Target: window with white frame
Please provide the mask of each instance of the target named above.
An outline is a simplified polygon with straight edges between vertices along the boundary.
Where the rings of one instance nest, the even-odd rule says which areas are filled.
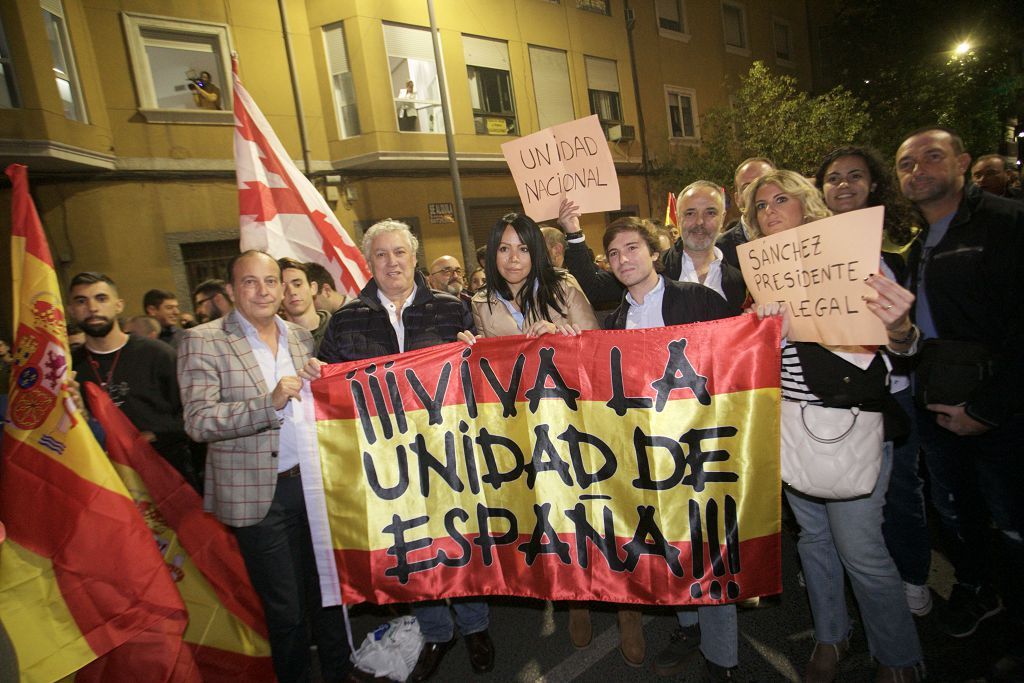
[[[777,61],[784,64],[791,64],[793,60],[792,31],[790,22],[776,17],[772,20],[773,26],[773,33],[775,56]]]
[[[385,23],[383,29],[391,79],[392,94],[399,130],[405,132],[430,132],[439,133],[444,131],[439,84],[430,30]]]
[[[151,122],[230,122],[232,104],[228,66],[230,50],[227,27],[220,24],[129,13],[122,13],[141,113]]]
[[[574,120],[575,116],[567,57],[566,51],[530,45],[529,53],[534,89],[534,100],[537,106],[539,128],[543,129],[558,124]]]
[[[0,108],[12,108],[20,106],[19,104],[10,53],[2,22],[0,22]]]
[[[349,63],[343,26],[339,24],[324,28],[324,40],[330,75],[340,138],[346,138],[358,135],[361,133],[352,74]]]
[[[666,86],[665,90],[670,138],[675,139],[685,139],[694,140],[698,139],[697,121],[696,90],[672,86]]]
[[[622,124],[622,108],[618,81],[617,66],[614,60],[585,56],[585,61],[588,83],[588,91],[591,113],[598,115],[602,127],[607,137],[610,127]]]
[[[688,34],[685,13],[685,4],[684,0],[656,0],[656,5],[658,21],[659,31],[683,34]]]
[[[469,82],[470,96],[473,109],[475,132],[482,135],[519,135],[513,92],[507,43],[502,41],[463,35],[463,44]]]
[[[747,34],[747,25],[745,5],[730,1],[723,1],[721,6],[723,23],[725,46],[727,51],[733,52],[749,56],[749,48]]]
[[[610,15],[610,8],[608,0],[576,0],[576,7],[579,9],[606,15]]]
[[[87,119],[81,88],[61,0],[40,0],[45,27],[53,61],[53,71],[58,92],[63,105],[64,113],[67,118],[86,123]]]

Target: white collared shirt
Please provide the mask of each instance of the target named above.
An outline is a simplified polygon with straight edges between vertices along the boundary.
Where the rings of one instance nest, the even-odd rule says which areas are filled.
[[[714,256],[715,258],[709,266],[704,282],[700,282],[697,271],[691,258],[684,249],[681,255],[681,270],[678,278],[680,282],[690,282],[704,285],[715,291],[724,299],[727,299],[722,286],[722,271],[723,255],[719,247],[713,247]]]
[[[626,319],[626,329],[635,329],[661,327],[665,326],[662,310],[662,304],[666,287],[664,277],[659,275],[657,285],[644,296],[643,303],[637,303],[631,294],[627,291],[625,298],[629,306]]]
[[[385,295],[378,288],[377,295],[378,299],[388,313],[390,321],[395,331],[397,337],[399,352],[405,352],[405,340],[404,323],[400,310],[403,314],[408,303],[413,301],[417,290],[417,286],[414,281],[413,288],[406,300],[402,302],[401,307],[397,306]]]
[[[275,316],[274,321],[278,330],[278,344],[276,357],[270,348],[260,337],[255,327],[243,315],[238,315],[247,340],[255,357],[269,392],[273,390],[284,376],[296,376],[297,372],[289,348],[287,327],[279,317]],[[283,409],[275,411],[281,422],[279,441],[277,471],[284,472],[299,464],[299,454],[297,428],[293,408],[293,403],[290,399]]]

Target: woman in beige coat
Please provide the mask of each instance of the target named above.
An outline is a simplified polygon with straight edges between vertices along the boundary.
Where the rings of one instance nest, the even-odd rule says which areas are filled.
[[[546,333],[577,334],[583,330],[600,329],[592,307],[574,278],[565,271],[553,268],[549,260],[546,247],[539,225],[525,215],[509,213],[494,225],[488,241],[485,267],[487,284],[473,296],[471,304],[477,333],[485,337],[516,335],[538,336]]]

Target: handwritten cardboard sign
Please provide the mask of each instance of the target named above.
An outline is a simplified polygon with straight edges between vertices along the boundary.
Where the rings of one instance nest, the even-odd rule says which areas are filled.
[[[613,160],[597,116],[591,116],[548,128],[533,134],[502,144],[502,151],[512,173],[525,213],[537,222],[557,217],[562,197],[568,197],[578,204],[582,213],[617,210],[621,207],[618,183]]]
[[[808,341],[834,345],[859,345],[886,344],[887,336],[883,323],[865,304],[862,297],[875,298],[878,294],[864,282],[864,278],[879,271],[882,229],[884,207],[873,207],[829,217],[747,243],[737,249],[741,268],[748,289],[757,303],[784,302],[792,313],[789,338],[794,341]]]

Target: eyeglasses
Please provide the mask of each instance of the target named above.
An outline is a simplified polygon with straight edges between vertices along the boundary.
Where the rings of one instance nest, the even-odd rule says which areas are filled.
[[[449,277],[450,277],[454,274],[460,276],[464,273],[463,269],[459,267],[445,267],[431,273],[432,276],[438,274],[442,273]]]

